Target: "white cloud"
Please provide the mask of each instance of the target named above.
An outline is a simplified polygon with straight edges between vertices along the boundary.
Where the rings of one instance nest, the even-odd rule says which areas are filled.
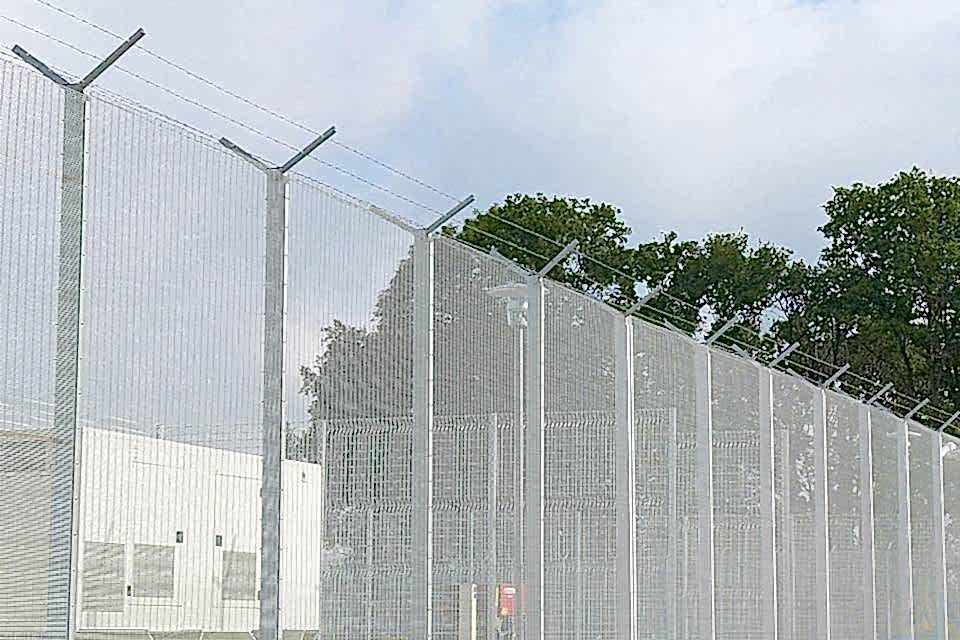
[[[960,90],[954,83],[960,6],[950,2],[795,3],[777,2],[669,3],[603,2],[550,34],[549,48],[528,57],[514,56],[507,76],[511,91],[540,98],[490,105],[503,108],[502,123],[517,122],[516,133],[529,141],[563,137],[571,153],[557,161],[574,165],[580,183],[568,188],[624,204],[636,226],[681,227],[688,233],[743,226],[790,245],[797,225],[777,218],[786,215],[800,216],[809,236],[819,221],[818,207],[829,194],[828,186],[859,179],[878,180],[915,163],[940,171],[958,170],[955,113]],[[658,212],[657,218],[644,218],[643,210]]]
[[[115,0],[61,3],[119,32],[143,23],[151,34],[147,45],[240,92],[319,128],[335,120],[347,137],[457,192],[478,190],[482,200],[495,200],[512,189],[558,191],[621,204],[640,240],[660,229],[677,228],[685,235],[740,228],[811,254],[816,251],[820,208],[833,184],[881,180],[915,163],[941,173],[960,172],[960,148],[955,114],[960,88],[955,81],[960,5],[946,0],[904,1],[672,0],[572,2],[489,0],[474,2],[200,2],[181,0],[131,5]],[[142,58],[130,61],[164,82],[255,125],[277,132],[277,124]],[[7,12],[101,52],[112,43],[27,0],[17,0]],[[0,37],[29,39],[0,24]],[[165,110],[182,108],[169,102],[158,105]]]

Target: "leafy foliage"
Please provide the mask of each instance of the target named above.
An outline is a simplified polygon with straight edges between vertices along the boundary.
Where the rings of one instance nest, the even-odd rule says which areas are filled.
[[[818,266],[796,291],[803,302],[779,329],[783,338],[800,341],[804,349],[834,362],[849,362],[853,369],[880,380],[893,382],[897,389],[915,397],[928,397],[936,405],[955,406],[960,398],[960,202],[960,179],[932,177],[915,168],[877,186],[859,184],[835,189],[833,197],[825,206],[829,221],[820,229],[828,241]]]
[[[443,233],[484,252],[495,251],[530,271],[538,271],[570,240],[579,240],[581,250],[552,271],[551,278],[621,308],[633,304],[643,289],[659,288],[663,294],[639,313],[658,320],[665,318],[685,329],[708,333],[735,315],[749,330],[732,331],[726,339],[769,353],[773,343],[800,342],[800,349],[836,367],[849,362],[854,370],[876,380],[893,382],[898,390],[948,408],[958,405],[960,388],[960,179],[932,177],[915,168],[877,186],[859,184],[837,188],[825,208],[829,221],[820,229],[828,243],[817,264],[796,260],[788,249],[751,241],[744,231],[710,235],[702,240],[681,240],[673,233],[630,247],[631,231],[615,206],[586,199],[515,194],[466,221],[462,228],[446,227]],[[395,414],[409,414],[406,385],[410,372],[407,328],[412,304],[411,265],[407,259],[377,303],[375,330],[358,329],[336,324],[328,329],[327,346],[312,367],[303,368],[304,392],[314,398],[314,415],[359,416],[388,408],[367,406],[373,397],[388,398]],[[480,261],[468,269],[438,269],[438,304],[450,318],[471,317],[464,305],[469,297],[475,317],[498,313],[496,302],[478,292],[501,281],[491,274],[477,277]],[[438,352],[463,355],[487,345],[461,344],[462,327],[451,327],[448,338],[438,329]],[[507,363],[512,345],[509,335],[486,342]],[[463,374],[486,380],[490,372],[462,370],[440,372],[452,386]],[[367,391],[350,388],[347,380],[366,380]],[[369,380],[370,371],[381,371],[380,380]],[[760,334],[775,340],[761,342]]]

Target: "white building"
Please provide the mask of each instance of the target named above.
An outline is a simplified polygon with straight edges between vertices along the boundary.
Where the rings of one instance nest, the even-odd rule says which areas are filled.
[[[82,636],[98,630],[207,631],[236,633],[245,638],[258,626],[260,519],[260,456],[95,428],[82,429],[78,571],[77,630]],[[0,521],[15,524],[0,547],[0,627],[29,633],[29,618],[36,619],[36,633],[42,632],[47,612],[47,560],[51,512],[51,469],[43,437],[34,432],[0,433],[4,448],[0,468]],[[282,625],[287,630],[319,629],[322,546],[321,466],[286,460],[283,465]],[[2,601],[17,602],[16,609],[5,610]],[[22,452],[35,453],[28,460]],[[25,597],[24,590],[36,589]]]

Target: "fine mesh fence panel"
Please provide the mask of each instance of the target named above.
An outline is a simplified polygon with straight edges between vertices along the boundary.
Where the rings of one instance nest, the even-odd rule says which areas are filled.
[[[0,638],[38,637],[63,638],[66,633],[69,578],[70,503],[72,498],[73,433],[70,421],[54,420],[58,260],[60,241],[75,249],[80,238],[60,236],[60,206],[64,100],[62,90],[33,71],[0,57],[0,519],[4,533],[0,545]]]
[[[939,550],[935,548],[934,537],[933,493],[936,489],[933,478],[933,443],[938,437],[935,432],[913,421],[908,421],[910,505],[910,529],[914,636],[915,640],[934,638],[938,628],[937,616],[943,614],[939,607],[939,591],[943,587],[937,583],[941,568],[934,565],[943,561]]]
[[[948,636],[951,640],[960,639],[960,440],[950,435],[944,434],[941,448],[944,492],[944,531],[945,551]]]
[[[713,492],[715,568],[716,638],[745,640],[762,638],[762,601],[760,555],[761,534],[760,526],[759,397],[758,367],[739,358],[715,351],[712,360]]]
[[[701,595],[698,588],[697,559],[700,540],[696,497],[696,390],[692,342],[670,331],[633,319],[636,463],[637,609],[639,638],[653,640],[663,639],[692,640],[700,637],[697,614]]]
[[[615,407],[613,315],[598,302],[550,282],[545,289],[544,357],[545,377],[545,450],[544,595],[545,637],[555,639],[594,638],[615,638],[615,613],[616,513],[614,479],[614,441]]]
[[[18,64],[0,59],[0,518],[0,638],[64,638],[67,626],[71,561],[75,561],[77,638],[250,638],[260,625],[266,186],[266,175],[210,139],[116,97],[96,94],[85,104]],[[433,333],[433,639],[460,640],[469,626],[487,640],[509,637],[523,624],[523,508],[527,294],[523,271],[442,236],[432,240],[433,289],[414,286],[414,234],[388,214],[302,176],[289,183],[283,394],[286,434],[281,469],[280,621],[285,638],[410,639],[419,612],[414,551],[414,412],[426,406],[413,339]],[[863,406],[839,394],[826,393],[826,486],[815,473],[819,389],[774,371],[768,408],[765,371],[731,354],[713,351],[710,375],[693,364],[705,353],[677,334],[633,320],[637,625],[641,639],[697,639],[708,597],[715,598],[716,638],[759,639],[775,612],[779,640],[823,638],[827,598],[832,638],[863,638],[871,587],[875,589],[877,639],[937,637],[941,562],[945,564],[949,637],[960,637],[960,443],[873,408],[868,479]],[[545,637],[556,639],[615,639],[618,600],[615,461],[617,316],[593,299],[549,282],[544,295],[544,599]],[[826,504],[830,589],[819,589],[816,506]],[[713,510],[714,583],[705,588],[701,522]],[[941,557],[935,525],[936,455],[943,465],[945,557]],[[78,266],[81,189],[85,193],[82,282]],[[768,453],[772,453],[774,538],[769,523]],[[712,504],[698,502],[698,478],[714,491]],[[433,295],[433,314],[415,315],[427,293]],[[698,426],[712,426],[712,441],[697,443]],[[767,606],[775,563],[776,612]],[[700,445],[712,454],[710,486]],[[80,468],[74,487],[74,442]]]
[[[814,403],[820,397],[811,385],[792,376],[773,371],[773,401],[776,539],[778,639],[783,640],[801,640],[824,637],[827,632],[818,630],[816,558],[815,500],[821,499],[825,488],[816,482],[814,459]]]
[[[286,634],[320,632],[323,639],[396,638],[409,636],[411,561],[410,557],[413,268],[410,233],[374,214],[369,207],[302,176],[293,176],[289,186],[287,289],[284,391],[288,433],[283,471],[281,579],[282,625]]]
[[[89,550],[121,544],[125,560],[121,611],[88,609],[85,598],[102,588],[92,577],[78,584],[79,631],[87,634],[135,628],[154,634],[194,630],[247,633],[259,626],[256,586],[242,600],[225,597],[230,565],[224,558],[231,552],[259,555],[261,447],[264,176],[213,141],[113,98],[95,97],[89,101],[89,131],[79,398],[82,441],[78,563],[82,577],[97,575],[85,571]]]
[[[830,621],[832,637],[855,638],[863,636],[863,628],[865,580],[873,577],[865,575],[863,548],[861,494],[864,483],[860,476],[861,463],[860,444],[859,403],[832,392],[826,392],[826,422],[828,509],[829,591]]]
[[[909,496],[900,490],[899,469],[904,440],[902,420],[885,411],[872,408],[871,415],[874,509],[874,534],[876,614],[876,633],[878,638],[885,640],[897,640],[911,636],[911,579],[908,560],[910,556],[909,523],[904,517],[909,504]]]
[[[439,237],[435,242],[434,385],[434,604],[433,637],[438,640],[460,640],[459,622],[473,618],[470,593],[477,588],[477,637],[492,638],[515,624],[514,616],[500,616],[496,605],[498,585],[520,584],[518,487],[517,457],[521,403],[524,327],[523,304],[527,295],[521,271],[451,240]]]

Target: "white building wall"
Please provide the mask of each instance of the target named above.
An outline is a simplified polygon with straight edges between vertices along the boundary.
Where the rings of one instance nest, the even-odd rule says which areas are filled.
[[[79,629],[116,629],[250,631],[258,627],[260,508],[260,456],[116,432],[85,428],[82,443],[80,588],[78,605]],[[283,463],[283,569],[282,612],[285,629],[315,629],[319,627],[320,537],[322,472],[319,465],[290,461]],[[120,602],[103,604],[102,593],[90,594],[91,585],[110,577],[98,556],[105,544],[123,545],[124,569]],[[136,562],[139,553],[173,553],[172,590],[166,570],[170,564]],[[237,566],[255,569],[256,574],[238,572]]]

